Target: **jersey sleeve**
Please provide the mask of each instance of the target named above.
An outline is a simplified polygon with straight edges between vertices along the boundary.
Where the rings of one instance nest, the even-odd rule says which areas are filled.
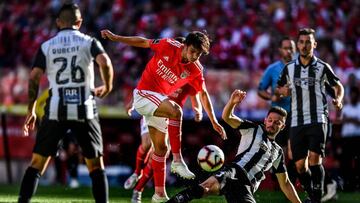
[[[239,130],[252,128],[256,128],[258,125],[251,121],[247,120],[243,120],[243,122],[241,122],[241,123],[238,127],[237,129]]]
[[[195,78],[193,78],[195,79],[189,82],[191,83],[189,83],[195,92],[195,94],[198,92],[203,90],[204,88],[205,90],[205,81],[202,73],[200,74]]]
[[[46,69],[46,58],[43,52],[42,48],[39,48],[39,49],[35,57],[35,58],[32,68],[36,67],[41,68],[44,72]]]
[[[284,155],[282,149],[280,149],[280,152],[277,158],[273,163],[273,172],[276,173],[282,173],[286,172],[286,169]]]
[[[150,44],[150,48],[155,52],[159,52],[161,50],[166,49],[167,45],[166,39],[151,39],[149,40]]]
[[[288,83],[288,70],[287,65],[286,65],[283,70],[279,79],[277,82],[277,85],[281,87],[282,87],[286,84]]]
[[[92,56],[95,58],[96,58],[96,56],[100,54],[105,53],[105,51],[103,47],[99,41],[95,38],[93,38],[91,45],[90,51]]]
[[[271,80],[271,73],[270,68],[267,68],[263,75],[263,76],[260,81],[258,88],[258,90],[264,90],[268,89],[272,81]]]
[[[335,74],[329,64],[325,64],[324,69],[324,75],[326,80],[330,86],[335,86],[339,80],[339,79]]]

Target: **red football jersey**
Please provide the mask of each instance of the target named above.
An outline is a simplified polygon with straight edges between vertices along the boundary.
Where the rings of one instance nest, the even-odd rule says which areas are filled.
[[[182,107],[183,107],[188,96],[191,96],[196,95],[197,92],[193,87],[188,84],[185,85],[172,93],[172,94],[169,95],[169,98],[176,102],[178,104]]]
[[[159,40],[150,40],[150,48],[154,51],[154,55],[147,64],[145,69],[143,72],[137,87],[137,89],[142,90],[147,90],[152,91],[166,95],[168,95],[178,89],[184,85],[188,83],[197,91],[202,90],[204,79],[202,73],[203,69],[199,61],[192,63],[181,63],[181,52],[184,45],[173,39],[167,38]]]

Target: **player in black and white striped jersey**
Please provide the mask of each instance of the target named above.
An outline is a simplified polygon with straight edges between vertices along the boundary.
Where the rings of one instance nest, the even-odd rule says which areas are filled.
[[[60,30],[57,35],[42,44],[36,56],[34,64],[30,74],[29,85],[29,99],[28,112],[23,129],[25,137],[29,135],[29,131],[34,129],[36,118],[35,109],[39,86],[39,81],[42,75],[46,73],[49,83],[49,97],[46,101],[45,108],[45,114],[38,128],[30,166],[27,169],[24,175],[19,194],[18,202],[29,202],[36,190],[40,176],[44,173],[50,160],[51,156],[55,155],[58,149],[58,144],[64,137],[68,128],[73,132],[82,150],[93,184],[92,189],[94,198],[97,203],[103,203],[108,202],[108,185],[102,156],[103,152],[102,138],[98,114],[96,108],[94,97],[104,98],[112,89],[113,77],[113,69],[111,61],[101,45],[96,39],[84,34],[79,31],[82,21],[80,10],[76,4],[64,4],[59,11],[56,22]],[[99,66],[103,85],[98,87],[94,87],[94,59]]]
[[[282,96],[291,96],[291,117],[290,140],[293,158],[299,177],[301,183],[307,192],[312,203],[320,203],[323,190],[324,180],[324,170],[322,164],[322,158],[325,154],[325,144],[328,128],[328,106],[326,96],[326,84],[329,84],[334,91],[333,103],[338,110],[342,108],[342,102],[344,93],[344,89],[338,78],[328,64],[317,58],[314,54],[314,50],[317,44],[315,40],[315,31],[309,28],[305,28],[300,30],[298,34],[297,45],[299,54],[298,58],[287,64],[284,68],[278,83],[277,93]]]
[[[272,107],[269,111],[267,116],[264,120],[264,124],[260,125],[242,119],[233,114],[235,106],[242,102],[246,95],[246,93],[240,90],[235,90],[232,94],[223,111],[222,119],[240,134],[241,138],[237,154],[234,160],[214,175],[198,185],[192,186],[178,193],[167,202],[172,203],[185,203],[197,198],[201,198],[207,195],[224,195],[228,203],[235,203],[239,202],[246,203],[255,203],[254,193],[257,189],[260,183],[265,177],[264,172],[272,168],[275,173],[281,188],[284,193],[289,200],[294,203],[301,202],[292,184],[287,175],[282,148],[275,142],[276,135],[284,128],[287,115],[286,111],[280,107]]]

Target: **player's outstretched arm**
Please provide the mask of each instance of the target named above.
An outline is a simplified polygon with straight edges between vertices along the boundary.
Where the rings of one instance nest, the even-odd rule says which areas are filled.
[[[241,103],[246,96],[246,92],[242,91],[237,89],[238,90],[234,90],[229,100],[225,106],[223,111],[222,116],[223,120],[233,128],[238,128],[243,121],[242,120],[234,114],[234,109],[237,104]]]
[[[39,85],[40,79],[44,71],[40,68],[38,67],[34,67],[31,72],[30,74],[28,86],[28,101],[29,99],[27,114],[24,125],[23,126],[23,132],[25,136],[29,136],[29,130],[33,130],[35,126],[36,118],[35,108],[36,104],[36,100],[38,96]]]
[[[222,139],[227,139],[226,133],[224,129],[218,122],[215,114],[213,108],[210,98],[210,97],[205,87],[201,92],[199,92],[200,99],[203,106],[213,126],[214,130],[218,132],[220,135]]]
[[[101,34],[102,38],[111,40],[112,41],[124,43],[129,45],[132,46],[144,48],[150,48],[150,46],[149,39],[143,37],[135,36],[123,36],[117,35],[106,29],[105,30],[101,30]]]
[[[283,173],[276,173],[276,176],[277,178],[281,189],[288,199],[293,203],[301,203],[301,202],[295,189],[289,179],[288,176],[287,172]]]
[[[96,57],[96,61],[99,66],[100,72],[101,77],[103,84],[102,86],[95,88],[95,96],[102,98],[109,94],[111,91],[113,87],[113,75],[114,75],[113,71],[113,67],[111,61],[109,57],[106,53],[101,53],[103,54],[98,54]]]

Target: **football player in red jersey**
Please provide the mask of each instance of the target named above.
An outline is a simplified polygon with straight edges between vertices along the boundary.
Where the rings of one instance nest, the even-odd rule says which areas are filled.
[[[136,156],[136,167],[134,172],[126,181],[124,185],[125,189],[134,189],[131,201],[133,203],[141,203],[141,198],[142,192],[146,184],[153,176],[153,169],[151,165],[151,159],[147,158],[152,156],[151,155],[153,151],[151,147],[151,143],[147,125],[144,117],[141,120],[141,144],[138,148]],[[179,104],[182,109],[187,99],[189,95],[190,97],[194,114],[194,119],[196,122],[200,122],[203,116],[202,112],[202,108],[197,92],[189,85],[185,85],[179,89],[169,96],[170,99]],[[131,114],[131,109],[127,112]]]
[[[154,172],[155,193],[152,200],[156,202],[166,201],[168,198],[165,189],[165,163],[167,150],[167,146],[165,140],[165,135],[169,130],[171,148],[173,153],[172,171],[187,179],[191,179],[196,176],[187,168],[180,153],[174,153],[174,149],[180,152],[181,122],[182,124],[182,111],[180,106],[168,98],[170,94],[184,85],[189,84],[198,92],[203,106],[209,109],[209,118],[214,128],[225,140],[226,134],[223,128],[218,122],[214,113],[208,92],[207,92],[203,76],[203,68],[198,60],[202,54],[208,54],[210,46],[210,42],[208,38],[204,33],[196,31],[189,33],[186,37],[184,43],[180,43],[174,39],[169,38],[161,39],[147,39],[143,37],[133,36],[122,36],[116,35],[108,30],[102,30],[101,34],[103,38],[137,47],[146,48],[151,48],[154,53],[143,72],[133,96],[133,105],[137,112],[144,116],[149,128],[149,133],[154,146],[154,152],[151,158]]]

